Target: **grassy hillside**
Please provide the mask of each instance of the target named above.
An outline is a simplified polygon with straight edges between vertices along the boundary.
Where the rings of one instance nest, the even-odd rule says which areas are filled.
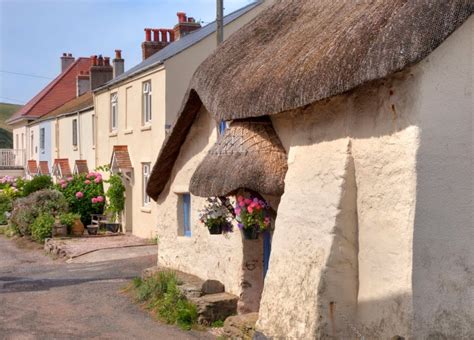
[[[8,118],[22,106],[20,105],[11,104],[5,103],[0,103],[0,148],[13,148],[12,128],[5,123]]]

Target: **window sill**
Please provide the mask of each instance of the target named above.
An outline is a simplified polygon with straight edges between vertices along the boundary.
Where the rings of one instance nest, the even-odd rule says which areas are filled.
[[[78,147],[77,146],[73,146],[73,151],[78,151]]]
[[[151,213],[151,208],[146,207],[142,207],[140,208],[141,212],[147,213]]]
[[[109,133],[109,137],[117,137],[118,134],[117,131],[114,131]]]
[[[143,126],[139,129],[142,131],[148,131],[152,129],[152,126],[150,125],[145,125],[147,126]]]
[[[123,134],[128,135],[133,133],[133,129],[128,129],[123,132],[125,133]]]

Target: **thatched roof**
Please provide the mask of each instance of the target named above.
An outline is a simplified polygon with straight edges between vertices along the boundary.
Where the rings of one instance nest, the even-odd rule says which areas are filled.
[[[375,0],[369,1],[317,0],[276,0],[275,4],[263,11],[251,22],[230,37],[196,69],[176,122],[165,141],[153,170],[147,191],[151,198],[156,199],[166,185],[181,147],[198,111],[202,105],[219,120],[233,120],[275,114],[295,109],[350,90],[364,83],[388,76],[424,59],[474,12],[474,0]]]
[[[190,184],[190,192],[195,195],[206,197],[215,196],[225,196],[241,188],[249,189],[261,194],[280,195],[284,193],[284,179],[287,169],[287,158],[286,153],[269,119],[246,121],[234,121],[208,153],[193,175]]]
[[[368,81],[385,77],[423,59],[441,43],[470,16],[474,9],[474,0],[383,0],[362,1],[324,0],[280,0],[259,15],[251,24],[247,25],[223,43],[217,51],[203,62],[196,72],[190,85],[198,94],[208,111],[226,120],[273,114],[297,108],[334,95],[340,94]]]

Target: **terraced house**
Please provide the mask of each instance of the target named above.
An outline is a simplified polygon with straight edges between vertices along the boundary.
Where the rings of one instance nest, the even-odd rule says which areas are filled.
[[[182,270],[202,278],[222,281],[227,291],[240,297],[239,312],[258,311],[257,332],[274,339],[412,339],[474,339],[472,296],[473,185],[472,92],[472,34],[474,26],[472,1],[346,1],[280,0],[220,46],[195,72],[177,119],[165,141],[153,168],[147,192],[157,203],[159,265]],[[228,236],[210,234],[200,221],[199,212],[206,204],[206,197],[235,197],[246,191],[264,198],[274,212],[270,248],[265,237],[246,240],[236,228]],[[223,120],[230,125],[219,137],[216,126]],[[179,202],[185,202],[185,215]]]
[[[145,41],[141,44],[143,61],[94,91],[94,104],[97,122],[95,129],[96,133],[96,165],[110,164],[113,171],[120,171],[126,180],[126,203],[124,223],[126,230],[140,237],[153,237],[156,233],[156,208],[146,193],[146,187],[151,171],[151,166],[156,157],[167,132],[174,121],[193,73],[198,66],[216,47],[216,22],[211,23],[203,27],[191,17],[187,17],[185,13],[179,12],[178,23],[171,29],[145,29]],[[251,20],[260,12],[271,4],[271,0],[256,2],[224,17],[224,38],[228,37]]]

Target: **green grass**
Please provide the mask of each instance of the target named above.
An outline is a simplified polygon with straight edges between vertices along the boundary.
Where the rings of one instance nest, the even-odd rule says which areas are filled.
[[[132,282],[132,289],[136,301],[145,304],[146,308],[156,313],[161,320],[169,324],[175,324],[185,330],[190,330],[197,322],[197,309],[195,305],[186,299],[178,289],[179,282],[174,272],[169,271],[164,271],[156,274],[145,280],[136,277]]]
[[[13,146],[12,127],[6,124],[6,120],[12,116],[12,114],[19,110],[22,106],[20,105],[5,103],[0,103],[0,148],[12,148]]]

